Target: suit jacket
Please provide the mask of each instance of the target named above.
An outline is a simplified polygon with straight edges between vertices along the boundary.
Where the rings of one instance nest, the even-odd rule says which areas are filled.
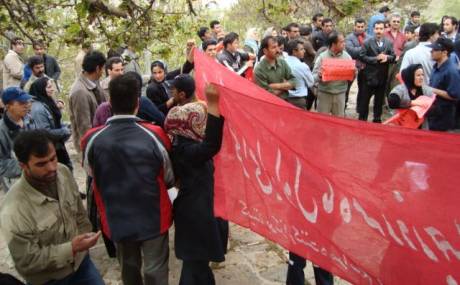
[[[394,52],[392,43],[386,38],[382,38],[382,45],[380,48],[378,45],[375,37],[372,37],[365,41],[364,46],[359,55],[360,60],[366,64],[364,71],[365,78],[365,82],[370,86],[380,86],[385,85],[386,81],[387,81],[389,65],[395,62],[396,57]],[[385,63],[381,63],[376,57],[381,53],[388,55],[388,59]]]
[[[45,74],[51,78],[56,81],[59,79],[61,72],[61,70],[56,59],[53,57],[49,55],[46,54],[42,57],[44,58],[45,68]]]

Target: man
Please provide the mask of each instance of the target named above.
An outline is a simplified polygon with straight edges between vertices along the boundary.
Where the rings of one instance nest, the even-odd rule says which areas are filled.
[[[213,38],[212,34],[208,27],[200,27],[200,28],[197,33],[198,37],[201,39],[202,43],[208,40],[212,40]],[[200,44],[199,49],[202,50],[202,45],[201,46]]]
[[[78,78],[82,72],[82,68],[83,60],[85,56],[91,49],[91,45],[88,43],[84,43],[81,45],[81,49],[77,55],[75,59],[74,67],[75,69],[75,77]]]
[[[400,57],[400,60],[402,60],[403,54],[409,50],[417,46],[418,42],[417,35],[416,37],[415,29],[411,26],[406,26],[404,30],[405,42],[404,46],[403,51]]]
[[[300,26],[296,23],[291,23],[286,26],[287,32],[287,38],[288,40],[292,40],[296,39],[300,37]]]
[[[206,55],[207,55],[213,58],[217,61],[217,40],[216,42],[213,38],[212,40],[203,41],[202,48]]]
[[[316,56],[316,52],[312,45],[311,38],[312,31],[311,27],[307,26],[301,26],[299,30],[300,30],[300,38],[301,40],[304,44],[305,53],[304,57],[302,61],[306,63],[309,66],[310,70],[313,68],[314,60]]]
[[[384,37],[388,39],[393,45],[393,49],[397,57],[396,60],[398,60],[402,52],[404,47],[405,41],[406,40],[404,35],[401,31],[400,25],[401,23],[401,17],[399,14],[393,13],[395,14],[390,15],[389,22],[390,20],[390,30],[386,32],[385,31]]]
[[[332,19],[328,18],[327,18],[322,21],[322,30],[314,34],[312,38],[312,42],[314,49],[318,52],[319,49],[327,46],[327,39],[329,35],[334,29],[334,25]]]
[[[455,42],[460,39],[460,35],[458,32],[458,22],[456,18],[452,16],[448,16],[444,18],[443,23],[443,29],[444,31],[443,36],[449,39],[453,42]]]
[[[364,79],[365,83],[363,85],[364,88],[360,94],[362,96],[356,100],[358,103],[357,108],[360,120],[367,121],[369,110],[370,99],[374,94],[374,114],[373,123],[381,123],[382,108],[384,100],[385,90],[385,85],[388,78],[389,64],[394,63],[396,58],[391,42],[384,37],[384,21],[376,21],[374,25],[374,36],[366,40],[360,54],[361,61],[366,64],[364,71]]]
[[[309,93],[308,89],[312,87],[314,83],[313,76],[310,69],[306,64],[301,61],[304,57],[305,51],[304,47],[303,42],[297,39],[295,39],[288,42],[286,48],[288,55],[286,61],[291,70],[293,75],[295,78],[295,89],[289,90],[289,94],[286,100],[290,103],[302,109],[306,109],[307,105],[307,96]]]
[[[238,51],[239,45],[239,35],[233,32],[231,32],[225,36],[223,41],[224,49],[218,56],[219,62],[225,66],[230,70],[238,74],[239,75],[243,75],[248,68],[253,66],[253,62],[250,59],[249,54],[242,52]]]
[[[406,68],[412,64],[421,64],[424,71],[424,75],[425,83],[429,84],[432,71],[434,64],[435,64],[431,57],[431,48],[428,46],[433,43],[437,40],[439,36],[438,29],[438,25],[434,23],[425,23],[421,25],[419,33],[419,42],[416,47],[407,51],[404,56],[402,60],[400,71]]]
[[[35,81],[43,76],[47,76],[45,74],[45,67],[43,57],[39,56],[31,56],[28,61],[28,65],[32,72],[32,75],[30,76],[23,89],[27,92],[29,92],[31,86]]]
[[[408,27],[410,27],[414,29],[414,30],[420,26],[421,15],[419,11],[412,11],[410,15],[410,18],[408,22],[406,23],[405,28]]]
[[[123,74],[124,70],[123,62],[121,58],[119,57],[112,57],[107,60],[106,65],[106,71],[107,77],[101,81],[100,82],[100,86],[103,92],[104,97],[106,102],[109,98],[109,82],[114,78],[118,76]]]
[[[374,36],[374,25],[376,21],[382,21],[384,22],[388,15],[390,11],[391,10],[387,7],[389,6],[385,6],[381,8],[380,8],[378,13],[370,17],[368,24],[367,34],[370,36]]]
[[[2,178],[2,183],[5,191],[8,191],[15,179],[21,175],[21,169],[17,160],[13,155],[13,141],[19,133],[25,130],[34,129],[35,126],[29,114],[30,106],[32,97],[18,87],[9,87],[3,91],[2,100],[5,105],[5,113],[0,122],[0,175]]]
[[[219,21],[217,20],[212,20],[210,23],[211,33],[212,31],[212,36],[217,42],[219,38],[223,31],[223,29]]]
[[[135,72],[142,76],[142,71],[140,66],[138,62],[139,56],[136,54],[135,49],[132,44],[129,44],[125,50],[123,52],[121,56],[125,64],[124,69],[125,72]]]
[[[278,43],[276,38],[272,36],[266,36],[261,43],[261,49],[264,55],[263,59],[259,63],[254,70],[255,80],[256,84],[273,94],[283,99],[288,98],[288,90],[295,88],[295,79],[286,61],[281,58]]]
[[[17,271],[24,278],[28,284],[51,284],[55,285],[74,284],[88,284],[101,285],[105,283],[88,255],[88,249],[95,245],[101,233],[90,233],[91,226],[86,216],[86,212],[78,194],[78,186],[72,175],[71,171],[64,165],[58,164],[55,148],[46,130],[35,130],[21,133],[16,139],[14,145],[14,151],[23,173],[21,177],[13,186],[1,205],[1,228]]]
[[[430,86],[445,92],[439,96],[438,96],[428,115],[429,130],[444,131],[454,129],[455,125],[455,120],[456,104],[460,98],[460,75],[455,65],[449,59],[449,55],[453,48],[453,44],[451,40],[447,38],[440,37],[437,41],[429,46],[432,48],[431,53],[433,60],[436,62],[433,69],[430,80]]]
[[[105,101],[105,98],[98,82],[103,73],[106,60],[103,54],[98,51],[91,51],[85,57],[82,66],[83,71],[73,84],[71,88],[69,102],[70,118],[74,145],[77,152],[80,148],[80,141],[83,136],[92,126],[92,122],[98,105]]]
[[[23,70],[24,62],[21,56],[24,51],[24,42],[22,38],[15,37],[11,40],[10,45],[10,49],[5,57],[3,61],[3,89],[10,87],[19,87],[23,76]]]
[[[82,150],[84,154],[84,166],[93,178],[92,188],[98,201],[98,210],[101,217],[102,231],[117,244],[117,255],[121,268],[122,280],[125,285],[135,285],[168,284],[168,263],[169,255],[168,232],[172,222],[172,206],[166,190],[174,185],[174,177],[168,153],[171,147],[168,137],[160,127],[140,120],[134,115],[139,107],[140,84],[132,74],[124,74],[113,79],[109,84],[110,102],[114,116],[109,119],[105,126],[90,130],[82,140]]]
[[[366,24],[364,18],[359,18],[355,20],[354,27],[354,31],[346,36],[345,43],[346,50],[349,55],[356,61],[356,66],[358,73],[357,77],[358,95],[357,97],[360,98],[359,93],[362,92],[364,80],[363,81],[364,76],[363,72],[365,65],[360,59],[360,53],[364,46],[364,42],[370,37],[365,33],[366,28],[365,27]],[[351,81],[348,86],[345,100],[346,100],[345,104],[347,104],[350,90],[352,85],[353,81]]]
[[[316,60],[313,72],[314,80],[319,83],[318,85],[318,96],[317,94],[318,101],[317,110],[322,113],[331,114],[335,116],[344,117],[345,115],[345,97],[348,87],[349,82],[344,80],[330,81],[326,82],[322,81],[322,63],[324,59],[331,58],[352,60],[351,56],[345,51],[345,39],[342,33],[334,32],[329,34],[327,41],[328,49],[320,54]]]
[[[47,54],[46,53],[46,48],[44,43],[40,41],[38,41],[33,43],[33,48],[36,56],[39,56],[43,58],[44,64],[44,72],[49,78],[53,79],[56,83],[59,79],[61,72],[61,70],[55,58]]]
[[[316,13],[312,18],[312,24],[311,22],[312,31],[312,35],[314,35],[316,33],[321,31],[322,27],[322,22],[324,18],[324,15],[321,13]]]

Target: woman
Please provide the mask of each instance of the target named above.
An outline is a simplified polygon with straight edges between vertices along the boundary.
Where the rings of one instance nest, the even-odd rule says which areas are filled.
[[[224,262],[228,235],[228,223],[216,218],[213,211],[214,197],[213,156],[217,154],[221,148],[224,121],[220,114],[218,105],[219,95],[214,87],[209,85],[206,89],[206,96],[208,100],[207,112],[203,102],[194,102],[172,108],[165,121],[165,129],[173,139],[173,147],[171,158],[178,183],[179,193],[173,204],[175,231],[175,250],[177,258],[182,259],[183,263],[179,285],[211,285],[215,284],[214,276],[208,262]]]
[[[243,50],[254,55],[257,55],[259,50],[259,36],[258,32],[256,28],[249,28],[247,32]]]
[[[424,103],[422,103],[416,99],[422,95],[431,97],[435,94],[440,97],[449,99],[447,92],[427,86],[424,81],[424,72],[421,64],[413,64],[401,71],[401,76],[404,83],[398,85],[392,90],[388,96],[388,103],[389,107],[394,109],[403,108],[409,108],[415,106],[419,106],[424,107]],[[433,104],[426,116],[436,115],[437,112],[441,111],[434,107],[436,105]],[[428,129],[428,124],[426,119],[421,128]]]
[[[159,60],[155,61],[151,64],[151,69],[152,77],[147,88],[146,93],[147,97],[156,105],[161,112],[166,115],[169,109],[175,105],[174,100],[171,95],[171,89],[169,81],[173,79],[181,73],[189,74],[193,68],[193,61],[191,55],[194,52],[190,51],[187,60],[181,68],[168,72],[167,67],[165,63]]]
[[[55,90],[55,85],[52,79],[47,77],[43,77],[36,80],[31,86],[29,92],[33,97],[31,111],[31,115],[37,129],[46,129],[56,138],[56,154],[59,162],[68,166],[71,170],[73,169],[71,161],[65,146],[65,142],[69,139],[71,132],[69,126],[62,124],[61,120],[62,116],[61,111],[53,97]]]

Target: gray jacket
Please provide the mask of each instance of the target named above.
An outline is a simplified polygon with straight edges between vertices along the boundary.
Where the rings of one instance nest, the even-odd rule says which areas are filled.
[[[48,106],[42,102],[34,99],[32,102],[31,115],[37,129],[44,129],[46,130],[58,139],[63,142],[69,139],[71,132],[68,126],[62,126],[61,128],[57,128],[54,119],[50,110]]]
[[[411,100],[408,89],[407,88],[404,84],[399,84],[391,90],[390,94],[393,94],[398,96],[400,100],[400,104],[399,108],[409,108],[411,105]],[[422,86],[423,95],[430,97],[432,97],[434,93],[432,88],[426,85]]]
[[[2,183],[7,191],[12,184],[13,179],[20,177],[22,171],[16,158],[13,152],[13,142],[16,137],[19,133],[21,131],[32,129],[35,129],[35,125],[31,117],[28,114],[24,119],[24,127],[14,130],[9,127],[9,125],[13,124],[9,118],[5,118],[9,115],[5,114],[3,118],[0,121],[0,175],[2,178]],[[4,121],[8,119],[8,122]]]
[[[348,54],[352,57],[352,59],[356,60],[356,67],[359,69],[363,69],[366,65],[360,61],[359,60],[360,53],[363,47],[359,42],[358,37],[355,32],[353,32],[348,35],[347,35],[345,40],[346,42],[346,50]],[[366,33],[364,39],[368,39],[369,37]]]

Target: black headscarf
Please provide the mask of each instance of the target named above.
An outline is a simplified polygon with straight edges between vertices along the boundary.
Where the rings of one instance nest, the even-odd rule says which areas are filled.
[[[422,87],[419,87],[415,86],[414,82],[415,78],[415,72],[419,69],[423,69],[422,65],[420,64],[411,64],[406,68],[401,71],[401,75],[405,85],[408,90],[409,95],[411,99],[412,100],[424,94],[423,93]],[[416,92],[415,97],[412,93],[411,90],[412,90],[416,88]]]
[[[41,102],[48,106],[49,110],[50,110],[54,120],[56,128],[61,128],[61,119],[62,115],[60,110],[57,106],[53,98],[47,95],[46,91],[46,87],[48,82],[50,79],[46,77],[42,77],[38,79],[31,85],[30,90],[30,94],[35,97],[36,100]]]

